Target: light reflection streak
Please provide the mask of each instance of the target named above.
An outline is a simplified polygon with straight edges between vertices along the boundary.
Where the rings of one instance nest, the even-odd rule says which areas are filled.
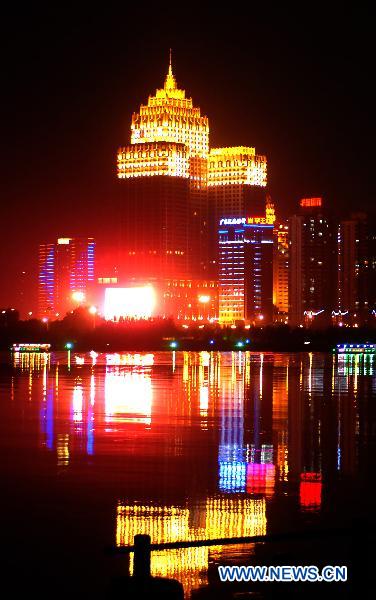
[[[244,380],[242,376],[237,377],[238,371],[236,367],[238,356],[233,352],[231,356],[231,381],[225,377],[227,368],[222,369],[224,377],[220,384],[220,405],[221,423],[220,442],[218,452],[219,474],[219,489],[223,492],[229,493],[234,492],[240,493],[245,492],[246,484],[246,463],[245,456],[246,450],[244,442]]]
[[[74,387],[73,392],[72,406],[73,414],[73,422],[81,422],[83,419],[83,392],[82,385],[79,380]]]
[[[319,510],[321,506],[322,485],[321,474],[312,472],[301,473],[300,492],[300,504],[303,511],[314,512]]]
[[[209,389],[207,386],[203,385],[200,388],[200,401],[199,399],[200,413],[201,417],[205,417],[206,418],[208,413],[209,399]]]
[[[138,504],[131,505],[120,502],[117,507],[116,528],[116,546],[132,545],[136,534],[149,534],[153,543],[171,542],[262,535],[266,535],[266,501],[262,498],[215,496],[193,507],[181,506],[142,505]],[[221,546],[214,547],[190,548],[152,554],[152,572],[153,576],[173,577],[182,582],[186,594],[206,582],[206,573],[211,555],[215,552],[216,556],[223,550]],[[133,573],[133,555],[131,555],[130,569]],[[197,520],[192,518],[192,512],[199,513]],[[203,523],[201,526],[192,526],[193,522]]]
[[[87,356],[85,368],[72,367],[73,373],[81,373],[72,391],[72,372],[68,377],[64,366],[56,367],[55,374],[49,374],[49,358],[42,355],[18,357],[16,376],[12,377],[11,393],[20,398],[19,378],[24,370],[22,394],[25,400],[33,392],[32,401],[42,408],[40,425],[45,449],[56,445],[58,466],[69,466],[70,452],[92,455],[103,450],[103,437],[112,431],[105,423],[134,423],[151,424],[152,412],[162,407],[163,415],[156,414],[155,422],[174,426],[156,432],[170,453],[172,435],[178,440],[181,457],[196,434],[204,441],[208,440],[208,422],[214,434],[210,446],[213,469],[208,477],[221,494],[221,518],[215,511],[210,513],[208,501],[200,509],[199,526],[193,526],[192,508],[162,507],[161,521],[155,521],[146,505],[141,515],[133,508],[126,518],[139,520],[143,528],[146,521],[154,520],[159,534],[172,538],[181,535],[214,535],[227,518],[230,530],[242,531],[243,503],[237,514],[233,502],[226,517],[226,501],[235,501],[238,493],[242,500],[268,500],[275,494],[281,494],[281,486],[275,486],[276,481],[298,485],[301,511],[320,511],[322,492],[320,445],[321,426],[330,427],[336,443],[335,467],[340,472],[356,468],[358,440],[362,434],[358,399],[353,397],[364,390],[362,376],[372,374],[372,357],[325,357],[325,387],[321,357],[314,353],[304,358],[304,364],[294,356],[287,360],[268,354],[242,353],[243,366],[238,353],[192,353],[176,354],[176,373],[171,372],[172,353],[168,352],[160,363],[157,356],[155,369],[151,369],[153,355],[129,354],[112,355],[105,368],[102,360],[94,368]],[[200,550],[171,554],[171,563],[166,553],[158,555],[154,563],[155,573],[176,576],[180,571],[188,587],[201,578],[200,569],[206,569],[211,555]],[[336,423],[326,423],[326,408],[321,406],[324,390],[332,393],[336,408]],[[115,442],[123,452],[130,427],[119,428]],[[137,448],[143,451],[152,437],[145,426],[142,442]],[[158,381],[160,365],[164,384],[154,388],[152,382]],[[167,405],[164,394],[166,389],[171,391]],[[71,425],[84,421],[83,427]],[[76,444],[79,432],[83,440]],[[289,359],[291,369],[289,390]],[[59,402],[56,395],[61,386]],[[124,540],[126,533],[119,533]],[[215,506],[214,497],[209,500]]]
[[[46,365],[49,369],[50,365],[50,353],[26,352],[13,352],[13,366],[22,370],[20,371],[38,371]]]
[[[56,450],[57,450],[57,466],[67,467],[69,464],[69,456],[70,458],[69,449],[69,434],[65,433],[58,433],[57,438]]]
[[[107,367],[105,382],[105,408],[106,422],[137,422],[151,425],[152,400],[153,396],[150,372],[126,371]]]
[[[106,354],[106,364],[109,366],[133,366],[146,367],[154,365],[154,355],[149,353],[148,354],[132,353],[123,353],[121,354],[116,353],[112,354]]]

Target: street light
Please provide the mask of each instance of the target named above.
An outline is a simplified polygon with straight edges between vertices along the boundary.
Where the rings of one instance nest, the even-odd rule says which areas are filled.
[[[71,296],[72,300],[78,303],[81,303],[85,301],[85,296],[84,292],[80,291],[74,291]]]
[[[93,320],[93,329],[95,329],[96,325],[96,317],[98,310],[96,306],[93,305],[88,308],[88,311],[91,316],[92,314]]]
[[[71,350],[73,347],[73,343],[71,342],[67,342],[65,345],[65,347],[67,351],[67,363],[68,371],[70,371],[71,365]]]

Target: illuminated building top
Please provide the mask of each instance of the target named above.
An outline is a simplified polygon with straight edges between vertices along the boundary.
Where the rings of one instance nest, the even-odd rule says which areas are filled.
[[[170,143],[158,142],[160,143],[146,143],[134,144],[119,149],[117,157],[118,171],[118,177],[122,179],[127,178],[161,175],[174,176],[187,178],[189,175],[189,161],[187,155],[187,149],[184,144]]]
[[[266,219],[268,223],[270,223],[274,224],[276,220],[275,208],[274,204],[271,200],[270,196],[267,197],[266,208]]]
[[[201,188],[231,185],[242,185],[267,187],[267,161],[265,156],[257,155],[254,147],[240,146],[209,149],[209,125],[207,116],[202,116],[199,107],[194,107],[192,98],[187,98],[184,90],[178,87],[173,71],[170,53],[170,63],[163,87],[156,90],[155,95],[150,95],[147,104],[140,106],[139,112],[133,113],[131,127],[131,144],[118,150],[118,178],[131,178],[139,176],[163,175],[189,177],[192,188]],[[160,143],[169,144],[171,157],[167,160],[159,156],[158,147]],[[145,146],[144,153],[140,149],[140,144]],[[176,149],[172,149],[172,144],[176,144]],[[178,164],[174,164],[175,156]],[[181,148],[184,144],[185,152]]]
[[[212,148],[209,153],[208,186],[241,184],[265,187],[267,182],[267,162],[265,156],[256,155],[255,148],[240,146],[238,147]]]
[[[163,88],[156,90],[155,96],[149,96],[147,105],[141,105],[139,113],[134,113],[132,117],[131,132],[131,144],[137,144],[160,141],[186,144],[190,156],[207,157],[209,150],[209,131],[208,118],[200,114],[200,108],[193,106],[192,99],[185,96],[185,90],[179,89],[172,71],[171,56],[170,57],[170,64]]]

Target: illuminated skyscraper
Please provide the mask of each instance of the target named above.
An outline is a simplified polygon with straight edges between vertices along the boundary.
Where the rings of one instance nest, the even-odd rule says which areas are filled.
[[[338,257],[338,310],[335,314],[337,322],[362,323],[368,321],[375,306],[376,268],[376,262],[374,254],[374,238],[372,234],[370,225],[365,214],[359,213],[351,216],[351,219],[341,221],[338,227],[337,241]]]
[[[274,319],[276,321],[285,322],[288,317],[289,280],[288,276],[289,264],[289,228],[287,223],[278,223],[274,229],[274,245],[273,268],[273,303],[275,312]]]
[[[221,218],[240,217],[246,214],[261,214],[264,208],[266,196],[267,170],[266,156],[257,155],[254,147],[241,147],[211,148],[208,159],[208,190],[211,221],[209,248],[210,252],[209,256],[210,268],[214,277],[218,272],[218,236],[217,226]]]
[[[198,277],[205,274],[207,267],[207,158],[209,150],[209,127],[207,117],[201,116],[200,108],[194,107],[191,98],[186,98],[185,91],[178,88],[172,69],[171,59],[163,89],[157,89],[155,96],[149,96],[147,105],[142,105],[138,113],[133,113],[131,128],[131,144],[118,150],[117,161],[119,179],[123,180],[122,223],[122,252],[123,273],[126,278],[152,277]]]
[[[273,243],[274,211],[273,216],[253,217],[222,218],[219,223],[219,323],[232,325],[238,321],[245,321],[257,324],[271,322],[273,310]]]
[[[265,156],[257,155],[254,147],[209,148],[209,121],[177,85],[172,69],[171,58],[163,89],[157,90],[131,119],[131,145],[119,148],[117,158],[117,173],[122,182],[122,260],[124,278],[130,279],[145,278],[148,274],[161,277],[216,278],[218,273],[218,223],[220,218],[241,216],[245,214],[260,214],[264,207],[267,176],[267,164]]]
[[[76,307],[77,303],[86,299],[94,282],[94,259],[95,243],[93,238],[59,238],[56,243],[40,244],[39,249],[39,277],[38,300],[38,311],[40,317],[50,317],[63,316],[68,311]]]
[[[289,255],[290,264],[289,269],[290,284],[289,289],[289,323],[293,325],[321,323],[330,324],[331,320],[331,313],[334,303],[334,289],[333,282],[335,274],[334,240],[330,219],[323,213],[322,198],[307,198],[300,201],[300,214],[292,216],[289,221],[289,234],[290,238]]]

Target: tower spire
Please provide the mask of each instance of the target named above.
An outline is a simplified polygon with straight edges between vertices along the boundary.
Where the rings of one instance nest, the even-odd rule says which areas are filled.
[[[165,91],[172,90],[176,89],[176,81],[172,71],[172,50],[170,47],[169,54],[169,64],[168,73],[166,77],[164,87]]]

